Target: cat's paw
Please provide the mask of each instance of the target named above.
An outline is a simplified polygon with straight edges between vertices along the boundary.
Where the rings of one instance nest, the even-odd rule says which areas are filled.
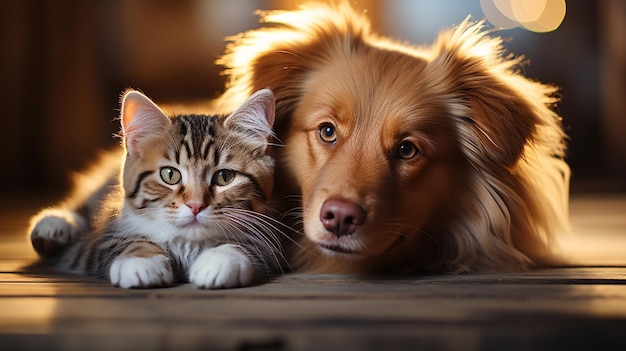
[[[31,242],[36,252],[43,257],[53,257],[61,251],[69,246],[80,233],[80,228],[84,225],[81,218],[71,211],[67,210],[52,209],[42,211],[42,212],[33,218],[30,232]]]
[[[117,257],[113,262],[109,271],[109,277],[112,284],[122,288],[147,288],[164,287],[172,285],[174,281],[174,275],[171,263],[169,259],[161,254],[149,257]]]
[[[252,285],[254,280],[254,269],[249,258],[234,246],[226,244],[217,247],[208,249],[201,253],[190,268],[189,277],[190,282],[202,289],[212,289],[242,287]]]

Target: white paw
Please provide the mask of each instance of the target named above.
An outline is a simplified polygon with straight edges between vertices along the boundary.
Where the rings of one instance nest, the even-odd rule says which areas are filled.
[[[199,288],[206,289],[231,288],[252,285],[254,278],[254,269],[248,257],[234,246],[226,244],[217,247],[208,249],[201,253],[192,265],[189,274],[189,280]]]
[[[42,212],[32,219],[31,240],[33,247],[40,255],[49,257],[53,256],[70,245],[73,241],[80,233],[80,228],[86,226],[83,220],[72,212],[67,210],[49,209]]]
[[[171,285],[174,281],[174,276],[171,264],[168,258],[162,255],[156,255],[151,257],[119,257],[114,260],[109,271],[109,277],[112,284],[124,288],[141,288],[162,287]]]

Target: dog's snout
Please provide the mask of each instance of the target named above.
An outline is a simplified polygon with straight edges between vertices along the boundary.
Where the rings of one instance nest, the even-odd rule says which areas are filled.
[[[329,199],[322,205],[320,212],[320,219],[325,229],[334,234],[338,237],[346,235],[350,235],[354,233],[358,227],[364,224],[366,217],[366,211],[358,204],[352,201],[341,199]]]

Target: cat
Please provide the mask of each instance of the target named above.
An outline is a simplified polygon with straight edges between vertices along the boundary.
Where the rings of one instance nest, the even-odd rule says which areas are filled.
[[[178,282],[189,282],[200,288],[210,289],[249,286],[280,272],[284,257],[278,237],[280,224],[270,216],[274,161],[268,150],[274,118],[274,99],[271,90],[262,89],[251,96],[229,116],[187,115],[168,115],[145,95],[135,90],[126,90],[121,99],[121,134],[124,150],[105,154],[97,165],[78,180],[74,193],[63,203],[54,208],[45,209],[32,218],[30,232],[33,247],[44,261],[50,261],[64,270],[110,280],[113,285],[124,288],[145,288],[170,286]]]

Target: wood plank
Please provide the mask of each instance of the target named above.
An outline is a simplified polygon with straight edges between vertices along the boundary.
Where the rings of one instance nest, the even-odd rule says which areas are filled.
[[[592,337],[590,332],[601,333],[605,338],[621,340],[626,323],[623,318],[607,315],[605,311],[591,310],[584,299],[575,300],[559,299],[541,300],[532,295],[524,299],[495,300],[488,296],[466,300],[459,296],[448,299],[432,298],[404,300],[391,299],[379,300],[312,298],[281,300],[274,299],[264,300],[223,298],[217,299],[179,299],[147,298],[134,300],[77,298],[67,299],[46,298],[32,299],[3,299],[0,308],[7,313],[3,319],[11,321],[10,325],[0,325],[5,333],[21,335],[54,334],[64,338],[115,336],[136,346],[135,339],[166,338],[170,335],[187,334],[189,338],[199,340],[207,338],[230,342],[240,342],[254,335],[276,338],[297,344],[314,342],[318,346],[346,346],[361,339],[394,342],[397,338],[417,341],[431,333],[458,337],[464,334],[476,341],[496,337],[517,340],[521,333],[534,340],[538,338],[554,338],[579,330]],[[607,309],[623,306],[624,299],[604,301],[603,306]],[[342,335],[344,339],[332,340]]]
[[[578,243],[569,247],[570,253],[600,264],[610,262],[612,266],[556,268],[513,274],[435,275],[378,279],[359,276],[289,274],[266,284],[247,288],[211,291],[199,290],[188,284],[163,289],[129,290],[116,288],[105,282],[59,272],[49,267],[33,264],[37,260],[24,231],[33,208],[27,206],[3,214],[11,224],[0,229],[0,350],[26,350],[35,349],[58,350],[166,350],[170,349],[239,350],[443,350],[517,349],[521,350],[596,349],[621,347],[626,341],[626,266],[615,263],[625,262],[626,221],[623,217],[626,197],[590,198],[573,199],[572,218],[578,232]]]

